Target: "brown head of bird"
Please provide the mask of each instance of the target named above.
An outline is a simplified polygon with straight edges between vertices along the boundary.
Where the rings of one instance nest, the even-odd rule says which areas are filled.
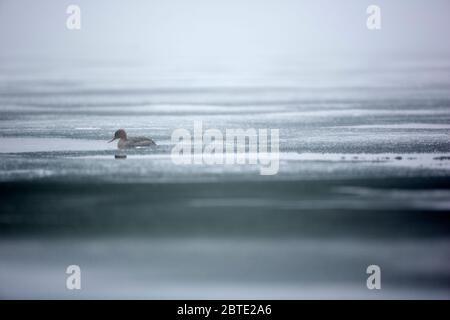
[[[127,135],[124,129],[120,129],[116,131],[113,138],[109,141],[107,142],[111,142],[115,140],[120,139],[127,140]]]

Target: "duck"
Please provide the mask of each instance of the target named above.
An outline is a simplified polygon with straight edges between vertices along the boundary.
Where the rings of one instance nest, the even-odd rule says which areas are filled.
[[[120,149],[124,149],[142,147],[156,146],[156,144],[152,139],[145,137],[128,137],[126,132],[124,129],[120,129],[116,131],[115,132],[114,137],[109,141],[107,142],[109,143],[119,139],[117,146]]]

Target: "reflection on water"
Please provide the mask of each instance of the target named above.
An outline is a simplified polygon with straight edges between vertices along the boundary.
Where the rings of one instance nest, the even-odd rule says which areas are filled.
[[[105,141],[99,140],[89,140],[65,138],[46,138],[24,137],[17,138],[5,137],[0,139],[0,147],[2,153],[25,153],[48,152],[75,151],[91,151],[114,150],[115,146],[106,144]]]
[[[14,298],[136,297],[141,298],[418,298],[450,298],[450,292],[450,139],[450,81],[447,61],[415,63],[404,59],[399,63],[364,64],[359,62],[308,64],[297,61],[272,62],[255,66],[214,67],[184,65],[180,72],[175,66],[145,64],[139,67],[80,63],[43,63],[31,73],[16,72],[20,65],[1,62],[3,74],[0,78],[0,262],[0,296]],[[170,158],[172,131],[177,128],[191,129],[196,120],[202,120],[205,128],[280,128],[280,172],[274,176],[260,176],[257,166],[175,165]],[[118,128],[124,128],[132,135],[151,136],[158,147],[121,151],[107,142]],[[71,263],[82,267],[83,289],[76,293],[65,291],[65,269]],[[366,268],[370,264],[381,265],[383,290],[374,292],[365,289]]]
[[[51,240],[30,241],[26,240],[4,241],[0,244],[1,257],[3,262],[0,277],[3,288],[1,293],[10,297],[99,298],[186,298],[231,298],[252,299],[283,298],[392,298],[448,298],[448,268],[445,262],[449,257],[442,254],[448,249],[448,241],[438,240],[387,240],[323,239],[244,239],[237,237],[202,239],[191,237],[187,239],[116,238],[103,239]],[[75,262],[79,263],[82,271],[82,290],[78,292],[64,290],[64,268]],[[368,291],[365,286],[366,279],[365,268],[376,261],[383,268],[382,291]],[[417,259],[418,255],[427,259]]]

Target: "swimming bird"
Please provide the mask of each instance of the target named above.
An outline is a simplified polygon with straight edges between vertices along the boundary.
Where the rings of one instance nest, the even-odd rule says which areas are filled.
[[[156,146],[156,144],[152,139],[145,137],[128,137],[127,134],[124,129],[120,129],[115,132],[115,133],[113,138],[109,141],[107,142],[109,143],[117,139],[119,139],[118,143],[117,147],[120,149],[133,148],[139,147]]]

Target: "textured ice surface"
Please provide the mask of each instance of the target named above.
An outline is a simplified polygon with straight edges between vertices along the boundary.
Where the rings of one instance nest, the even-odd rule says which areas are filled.
[[[385,59],[361,60],[350,58],[340,61],[305,62],[293,59],[242,65],[218,61],[213,65],[192,65],[185,61],[168,65],[150,62],[42,61],[38,63],[0,60],[0,235],[0,297],[15,298],[132,298],[449,298],[450,194],[450,82],[448,61],[431,58],[389,60]],[[193,121],[203,120],[203,128],[263,128],[280,130],[280,170],[276,176],[263,177],[255,165],[226,166],[176,165],[170,160],[171,134],[175,128],[193,129]],[[120,127],[132,135],[150,136],[159,145],[155,148],[126,151],[127,159],[115,159],[115,145],[106,143]],[[80,264],[83,276],[83,291],[75,293],[65,290],[65,268],[70,264]],[[382,291],[376,292],[365,289],[366,270],[367,264],[379,264],[382,270]]]

